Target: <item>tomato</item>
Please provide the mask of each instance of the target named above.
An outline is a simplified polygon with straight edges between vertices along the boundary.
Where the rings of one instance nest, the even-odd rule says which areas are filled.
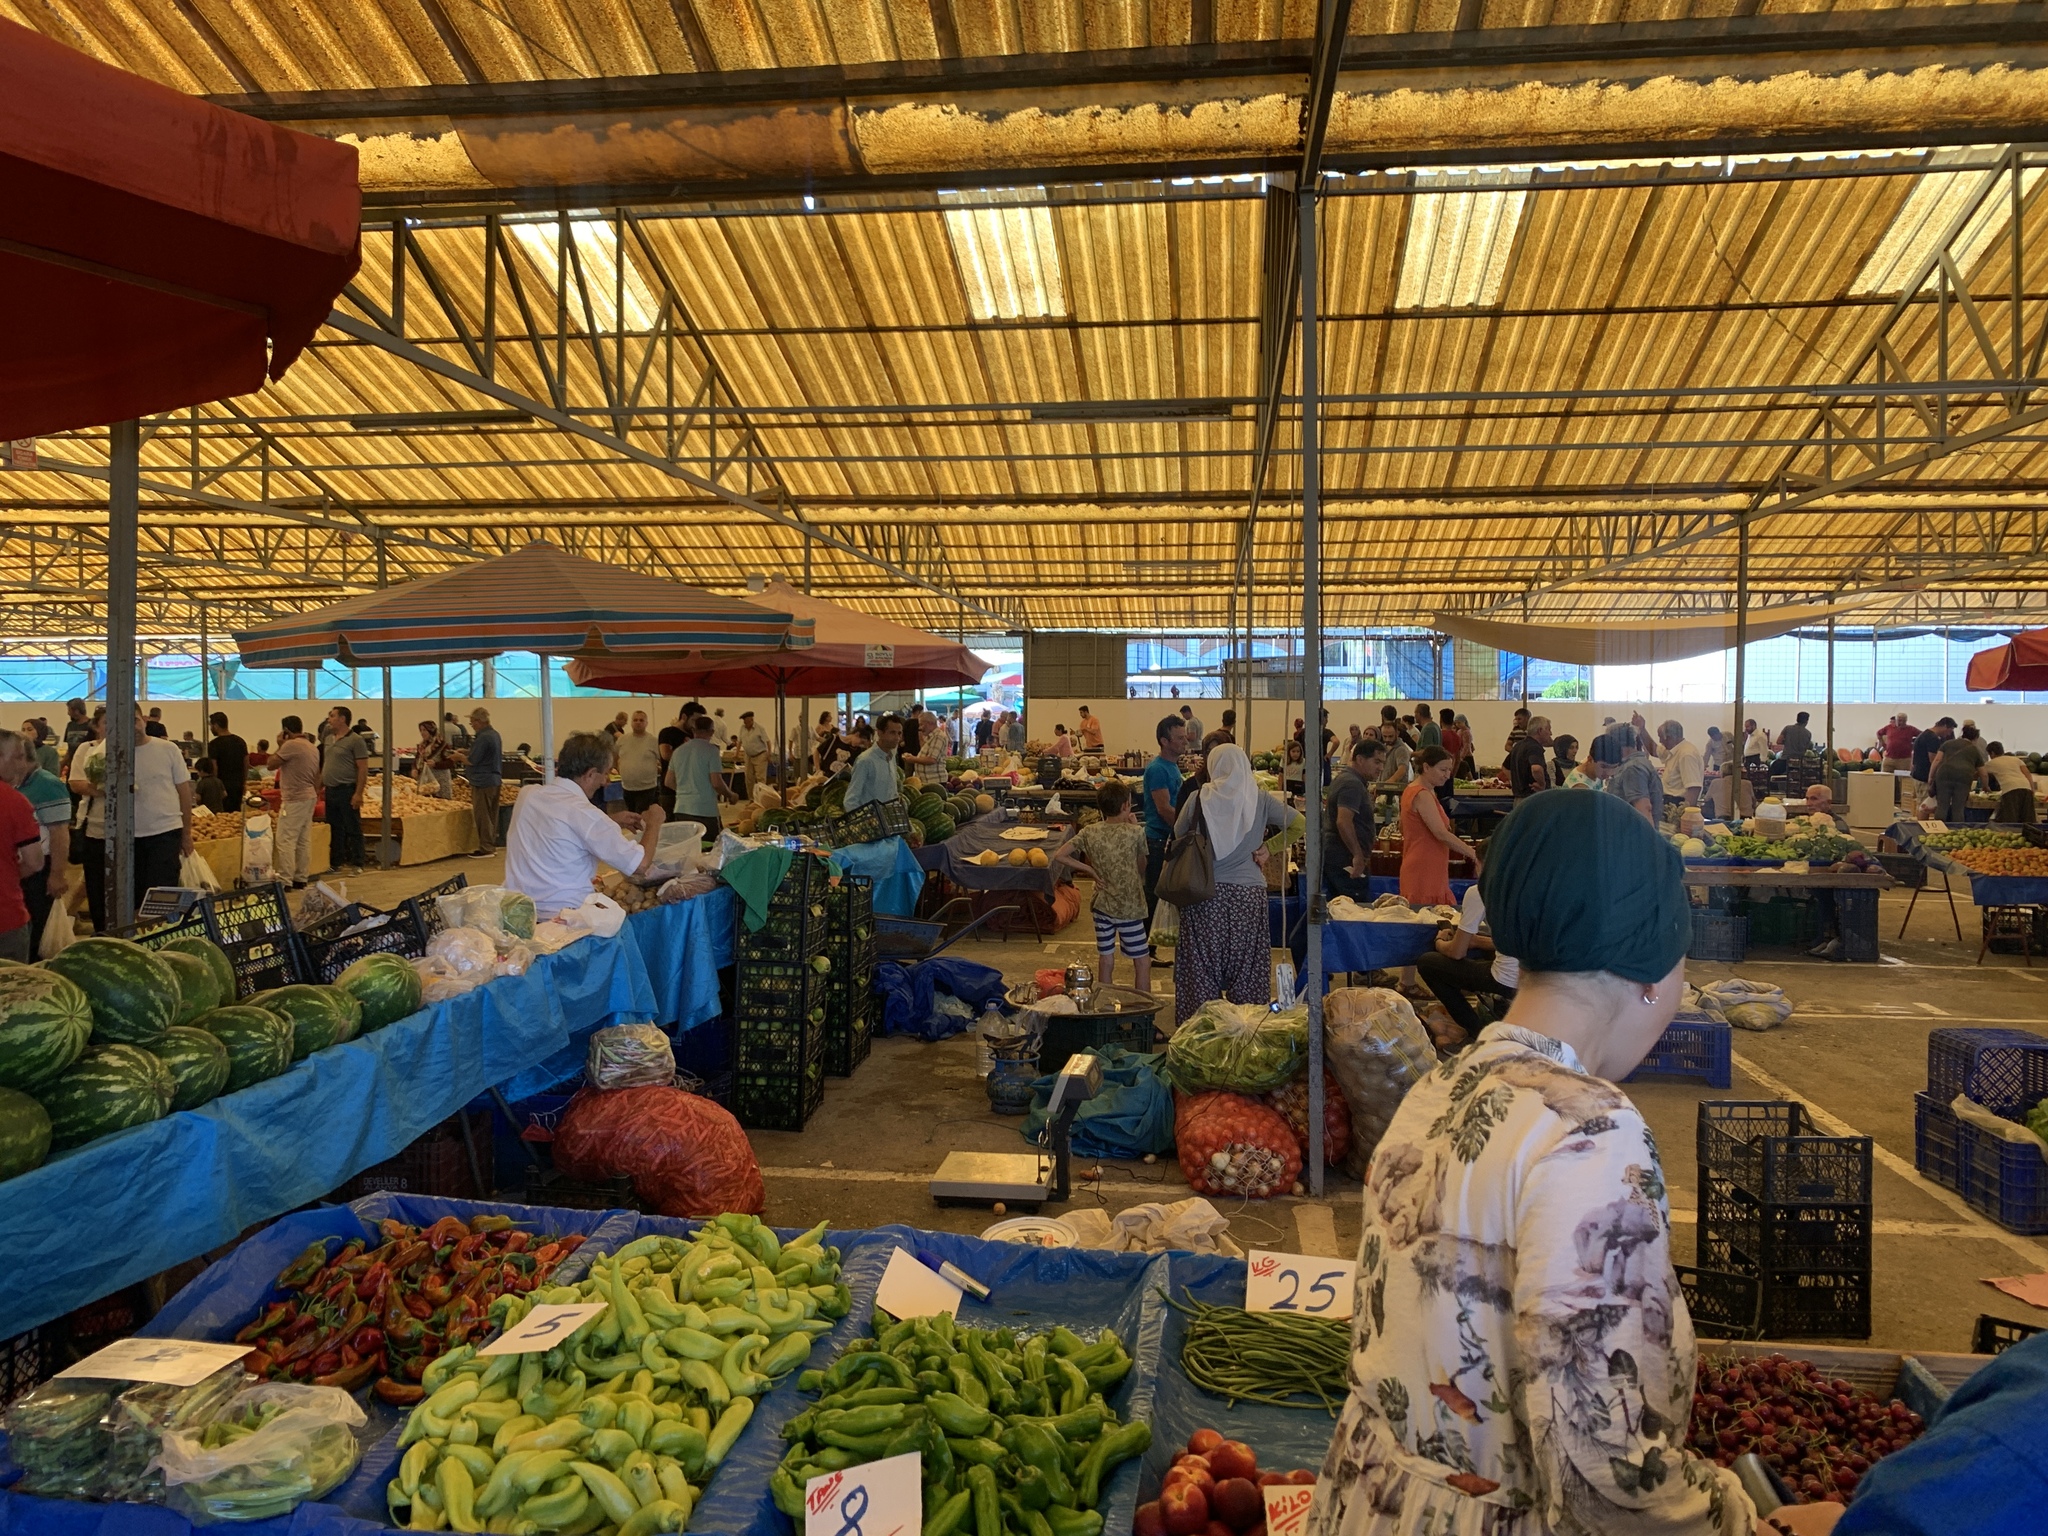
[[[1190,1438],[1188,1445],[1188,1453],[1196,1455],[1204,1455],[1211,1449],[1223,1443],[1225,1437],[1218,1431],[1212,1428],[1203,1428],[1197,1430]]]
[[[1160,1502],[1167,1536],[1205,1536],[1209,1520],[1208,1500],[1205,1491],[1198,1486],[1186,1481],[1170,1484],[1163,1490]]]
[[[1276,1471],[1267,1471],[1259,1474],[1255,1480],[1256,1486],[1261,1487],[1286,1485],[1288,1481],[1288,1474]]]
[[[1155,1500],[1138,1506],[1134,1516],[1133,1536],[1167,1536],[1167,1528],[1161,1501]]]
[[[1241,1441],[1225,1441],[1206,1455],[1211,1471],[1219,1482],[1229,1479],[1248,1479],[1257,1475],[1258,1468],[1255,1453]]]
[[[1231,1478],[1219,1482],[1211,1498],[1212,1512],[1228,1526],[1238,1531],[1246,1530],[1264,1519],[1264,1499],[1257,1486],[1245,1478]]]
[[[1200,1489],[1206,1498],[1216,1488],[1216,1479],[1200,1458],[1187,1458],[1169,1470],[1166,1479],[1166,1486],[1191,1485]]]
[[[1288,1474],[1286,1481],[1289,1485],[1300,1486],[1313,1486],[1317,1480],[1317,1472],[1307,1469],[1296,1469]]]

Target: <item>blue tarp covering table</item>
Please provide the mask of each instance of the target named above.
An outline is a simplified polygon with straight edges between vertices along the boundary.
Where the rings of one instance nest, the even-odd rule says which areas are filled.
[[[891,837],[870,843],[852,845],[833,851],[831,862],[844,871],[873,880],[873,903],[875,911],[895,916],[909,916],[914,913],[925,879],[924,871],[914,851],[903,837]]]
[[[502,977],[358,1039],[317,1052],[279,1077],[54,1157],[42,1167],[10,1181],[0,1209],[0,1240],[19,1268],[0,1329],[10,1336],[233,1239],[252,1224],[326,1195],[361,1170],[393,1156],[487,1089],[564,1053],[581,1062],[577,1040],[602,1024],[668,1010],[697,1024],[718,1013],[715,961],[730,950],[730,892],[721,892],[634,918],[616,939],[586,938],[515,977]],[[658,958],[661,986],[650,980],[649,957]]]
[[[2048,905],[2048,877],[2028,876],[1998,876],[1979,873],[1940,852],[1925,847],[1923,831],[1916,821],[1900,820],[1893,823],[1887,833],[1900,848],[1931,868],[1941,870],[1952,879],[1957,876],[1966,877],[1972,902],[1980,907]],[[1985,823],[1982,830],[2018,832],[2016,824]]]
[[[1333,921],[1324,925],[1323,964],[1324,973],[1393,969],[1408,966],[1432,949],[1439,929],[1434,922],[1358,921]]]

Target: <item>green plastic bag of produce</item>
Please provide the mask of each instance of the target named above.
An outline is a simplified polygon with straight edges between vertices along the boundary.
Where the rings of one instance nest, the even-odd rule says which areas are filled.
[[[346,1391],[333,1387],[264,1382],[239,1391],[220,1416],[204,1427],[166,1434],[156,1461],[164,1477],[167,1504],[198,1524],[266,1519],[287,1514],[300,1503],[317,1499],[339,1485],[357,1465],[361,1454],[355,1430],[367,1417]]]
[[[1307,1011],[1305,1003],[1276,1013],[1264,1005],[1240,1005],[1218,999],[1204,1005],[1181,1026],[1166,1047],[1167,1071],[1175,1087],[1187,1092],[1222,1090],[1248,1094],[1264,1093],[1285,1085],[1304,1068],[1307,1057]]]

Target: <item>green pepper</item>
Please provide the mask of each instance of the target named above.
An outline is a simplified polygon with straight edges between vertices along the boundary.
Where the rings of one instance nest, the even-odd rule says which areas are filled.
[[[1098,1502],[1103,1481],[1122,1461],[1143,1453],[1151,1444],[1151,1429],[1148,1423],[1133,1421],[1099,1437],[1081,1464],[1078,1498],[1082,1507],[1093,1508]]]
[[[974,1405],[957,1395],[949,1392],[934,1392],[925,1399],[926,1410],[949,1436],[973,1438],[989,1428],[992,1416],[986,1407]]]
[[[877,1351],[865,1351],[858,1354],[843,1355],[826,1374],[826,1384],[836,1389],[842,1387],[861,1371],[872,1369],[880,1371],[883,1377],[900,1387],[911,1388],[915,1386],[911,1371],[895,1356]]]
[[[753,1367],[757,1372],[771,1379],[785,1375],[804,1363],[810,1356],[812,1349],[811,1335],[801,1331],[794,1331],[784,1335],[760,1355]]]
[[[953,1393],[955,1384],[950,1374],[934,1371],[921,1370],[916,1374],[915,1381],[921,1395],[928,1396],[935,1393]]]
[[[1100,1536],[1103,1528],[1103,1516],[1095,1510],[1079,1511],[1055,1505],[1044,1511],[1053,1536]]]
[[[967,1474],[968,1488],[971,1494],[977,1536],[1004,1536],[1004,1523],[996,1475],[992,1468],[978,1464],[970,1467]]]
[[[819,1411],[815,1405],[786,1420],[782,1432],[783,1438],[796,1443],[807,1439],[815,1426]]]
[[[803,1372],[799,1375],[797,1384],[800,1391],[807,1393],[817,1393],[822,1391],[826,1384],[824,1370],[811,1369]]]
[[[928,1480],[950,1484],[955,1472],[955,1465],[949,1441],[935,1420],[927,1416],[920,1426],[921,1436],[919,1448],[922,1458],[923,1475]]]
[[[1061,1410],[1063,1414],[1076,1412],[1086,1404],[1092,1390],[1083,1372],[1063,1355],[1055,1355],[1048,1361],[1052,1372],[1062,1383]]]
[[[707,1361],[686,1360],[679,1363],[679,1378],[682,1383],[696,1389],[713,1409],[722,1410],[731,1400],[732,1395],[722,1374]]]
[[[871,1387],[835,1394],[829,1398],[820,1398],[813,1406],[821,1410],[832,1409],[850,1409],[871,1406],[917,1403],[922,1395],[917,1390],[894,1387]]]
[[[893,1432],[912,1421],[909,1405],[899,1403],[850,1409],[831,1410],[818,1413],[816,1423],[819,1429],[831,1428],[845,1434],[864,1436],[886,1431]]]
[[[1042,1510],[1053,1502],[1053,1490],[1044,1473],[1037,1466],[1019,1462],[1010,1471],[1011,1490],[1025,1510]]]
[[[1120,1354],[1113,1359],[1099,1365],[1083,1368],[1083,1375],[1092,1391],[1106,1393],[1129,1372],[1132,1364],[1128,1356]]]
[[[715,1468],[722,1463],[750,1419],[754,1410],[754,1400],[750,1397],[743,1397],[733,1401],[721,1414],[708,1439],[705,1455],[706,1468]]]
[[[525,1500],[518,1508],[518,1518],[531,1521],[548,1531],[558,1531],[571,1526],[582,1517],[590,1506],[588,1495],[579,1478],[571,1480],[571,1486],[559,1492],[536,1495]]]
[[[801,1521],[805,1518],[805,1506],[804,1489],[786,1469],[778,1468],[769,1481],[771,1497],[777,1508],[792,1520]]]
[[[1088,1347],[1081,1338],[1062,1324],[1054,1328],[1047,1337],[1050,1349],[1056,1356],[1067,1357],[1080,1354]]]
[[[1067,1475],[1059,1444],[1053,1434],[1040,1426],[1024,1423],[1013,1423],[999,1438],[999,1443],[1026,1467],[1037,1470],[1043,1477],[1050,1491],[1048,1502],[1066,1504],[1074,1503],[1073,1489]]]
[[[956,1459],[967,1463],[994,1466],[1003,1460],[1007,1453],[997,1441],[983,1437],[966,1438],[948,1438],[949,1449]]]
[[[990,1408],[990,1400],[987,1388],[969,1359],[964,1356],[954,1356],[946,1362],[953,1381],[955,1393],[974,1407],[986,1410]]]
[[[476,1519],[473,1510],[475,1491],[471,1472],[463,1461],[453,1456],[444,1456],[435,1469],[436,1485],[450,1529],[459,1532],[479,1532],[483,1530],[483,1523]]]
[[[832,1429],[825,1429],[817,1432],[816,1438],[827,1445],[840,1447],[853,1452],[863,1461],[882,1459],[888,1452],[888,1447],[902,1430],[883,1431],[865,1436],[856,1436]]]
[[[972,1491],[962,1491],[948,1497],[935,1515],[925,1521],[923,1527],[924,1536],[959,1536],[974,1502]]]
[[[1048,1345],[1044,1336],[1034,1336],[1023,1343],[1021,1354],[1022,1367],[1027,1381],[1041,1382],[1045,1379]]]
[[[914,1336],[916,1331],[916,1320],[906,1319],[895,1323],[881,1333],[877,1342],[878,1348],[884,1352],[893,1352],[897,1346]]]
[[[728,1341],[711,1333],[685,1327],[672,1327],[661,1335],[662,1346],[672,1356],[710,1361],[722,1358],[728,1346]]]

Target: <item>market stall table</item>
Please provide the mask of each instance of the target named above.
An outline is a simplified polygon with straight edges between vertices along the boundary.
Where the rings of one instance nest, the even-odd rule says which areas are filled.
[[[393,816],[392,826],[399,850],[398,863],[402,866],[418,865],[476,851],[478,846],[473,813],[469,806],[463,805],[449,810]],[[382,836],[384,824],[380,817],[365,816],[363,823],[366,846]]]
[[[354,1040],[316,1052],[275,1078],[65,1152],[8,1182],[0,1211],[0,1240],[27,1265],[9,1300],[8,1323],[18,1333],[217,1246],[255,1224],[330,1193],[359,1171],[391,1157],[492,1086],[531,1075],[544,1064],[581,1068],[582,1039],[602,1025],[638,1019],[693,1027],[718,1014],[719,933],[729,964],[732,895],[724,891],[634,916],[616,938],[589,937],[538,961],[522,976],[501,977]]]
[[[1683,874],[1684,884],[1696,888],[1768,887],[1806,896],[1821,890],[1834,891],[1843,947],[1851,960],[1878,961],[1877,900],[1879,892],[1897,888],[1897,882],[1882,870],[1859,870],[1838,866],[1802,870],[1760,865],[1711,865],[1688,861]]]
[[[1029,890],[1050,900],[1061,873],[1053,867],[1011,866],[1007,855],[1014,850],[1041,849],[1049,859],[1075,834],[1072,824],[1053,821],[1036,826],[1045,836],[1031,841],[1006,840],[1001,834],[1022,825],[992,813],[968,822],[943,842],[916,850],[918,864],[928,872],[940,874],[954,885],[970,891]],[[985,851],[995,851],[1003,861],[990,866],[974,863],[974,857]]]

